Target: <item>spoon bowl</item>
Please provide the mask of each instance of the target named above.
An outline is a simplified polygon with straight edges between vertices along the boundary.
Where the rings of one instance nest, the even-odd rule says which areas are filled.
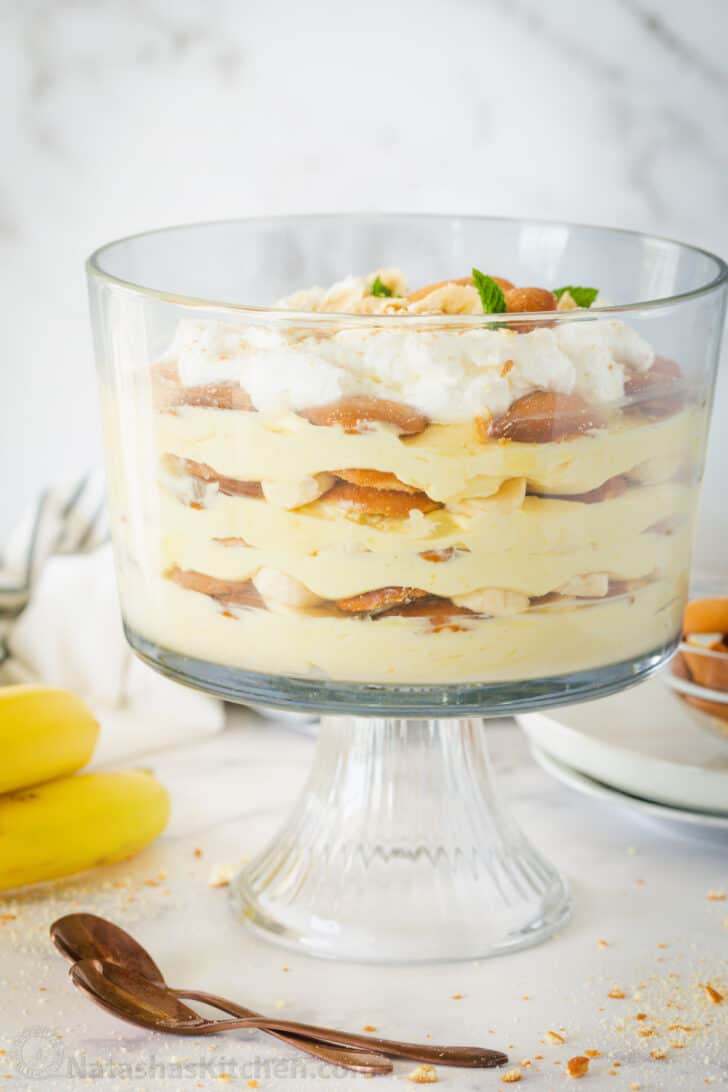
[[[57,949],[74,964],[82,960],[95,959],[120,966],[139,975],[148,981],[163,985],[165,981],[163,974],[148,952],[132,937],[118,925],[90,913],[73,913],[56,920],[50,928],[50,936]]]
[[[116,1016],[136,1025],[155,1031],[165,1031],[180,1034],[202,1033],[212,1022],[202,1017],[178,998],[173,990],[165,985],[150,981],[134,971],[115,964],[97,959],[83,959],[73,964],[69,973],[73,983],[99,1005]]]

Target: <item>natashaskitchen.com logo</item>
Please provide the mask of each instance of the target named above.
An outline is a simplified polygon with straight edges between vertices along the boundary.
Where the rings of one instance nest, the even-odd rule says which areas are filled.
[[[33,1079],[55,1076],[61,1074],[64,1058],[64,1049],[59,1036],[49,1028],[41,1026],[24,1029],[15,1039],[12,1048],[12,1058],[16,1072],[22,1077]]]
[[[202,1055],[183,1058],[149,1053],[131,1060],[128,1048],[123,1059],[112,1055],[111,1050],[124,1051],[119,1041],[97,1040],[83,1048],[65,1049],[62,1037],[49,1026],[37,1026],[24,1029],[13,1041],[9,1056],[16,1074],[26,1080],[39,1081],[48,1078],[99,1080],[167,1081],[184,1079],[234,1081],[277,1081],[313,1079],[354,1078],[362,1075],[329,1064],[301,1057],[255,1058],[243,1060],[207,1051]]]

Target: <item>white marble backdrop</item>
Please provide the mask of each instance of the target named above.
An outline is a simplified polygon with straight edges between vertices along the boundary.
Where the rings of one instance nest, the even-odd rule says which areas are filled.
[[[0,229],[2,534],[21,509],[25,496],[50,478],[77,472],[98,458],[96,406],[82,261],[95,246],[114,237],[180,221],[298,210],[401,209],[535,215],[655,230],[728,254],[728,4],[723,0],[370,0],[355,5],[323,0],[0,0]],[[720,423],[714,430],[698,560],[702,577],[727,572],[728,509],[719,498],[728,440]],[[723,383],[718,410],[722,422],[728,411],[728,382]]]

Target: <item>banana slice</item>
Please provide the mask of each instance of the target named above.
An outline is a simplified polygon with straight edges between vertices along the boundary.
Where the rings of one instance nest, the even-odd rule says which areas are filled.
[[[527,482],[525,478],[512,478],[503,482],[496,492],[479,496],[458,497],[447,502],[447,510],[458,516],[464,516],[470,518],[485,514],[505,516],[520,509],[523,505],[526,495]]]
[[[269,503],[278,508],[292,510],[317,500],[335,484],[335,478],[327,473],[320,473],[312,476],[307,476],[296,481],[275,481],[265,480],[261,483],[264,496]]]
[[[562,585],[558,590],[560,594],[580,598],[600,598],[607,595],[609,587],[609,575],[605,573],[590,573],[573,577]]]
[[[479,293],[473,286],[458,284],[454,282],[449,282],[435,288],[424,297],[413,301],[410,296],[410,312],[426,314],[431,313],[440,314],[483,314],[483,307]]]
[[[265,602],[267,608],[273,612],[288,613],[316,606],[322,602],[321,598],[317,596],[298,580],[276,569],[268,567],[261,567],[253,578],[253,583],[256,589]]]
[[[469,593],[452,597],[452,602],[457,606],[466,608],[480,614],[488,614],[497,617],[502,617],[521,613],[529,608],[529,597],[523,593],[510,590],[491,588],[481,588]]]
[[[682,468],[684,463],[684,455],[681,451],[664,455],[656,456],[646,460],[627,473],[629,480],[640,484],[647,485],[659,484],[675,477]]]

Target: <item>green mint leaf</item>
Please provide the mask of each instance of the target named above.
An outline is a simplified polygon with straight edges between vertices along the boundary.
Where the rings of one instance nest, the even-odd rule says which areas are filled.
[[[595,300],[598,294],[598,289],[589,287],[566,286],[554,290],[554,294],[559,300],[563,294],[568,291],[577,306],[583,308],[589,308]]]
[[[377,297],[391,297],[393,294],[392,289],[383,283],[379,275],[376,275],[370,289],[370,294]]]
[[[503,291],[494,279],[474,267],[472,271],[473,282],[480,296],[484,313],[488,314],[503,313],[507,310]]]

